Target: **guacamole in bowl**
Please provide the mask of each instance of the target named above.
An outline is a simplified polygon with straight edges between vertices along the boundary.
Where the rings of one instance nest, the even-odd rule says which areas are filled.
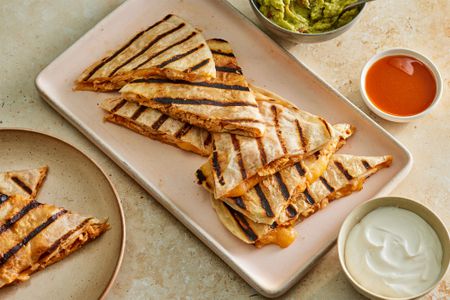
[[[282,28],[295,32],[308,33],[319,33],[333,30],[345,25],[354,19],[358,14],[360,9],[357,8],[347,11],[339,17],[343,9],[350,4],[356,2],[356,0],[254,0],[259,5],[258,9],[263,15]]]

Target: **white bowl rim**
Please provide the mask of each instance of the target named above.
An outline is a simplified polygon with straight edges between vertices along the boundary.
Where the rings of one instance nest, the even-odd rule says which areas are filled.
[[[360,92],[364,102],[375,114],[387,120],[395,122],[407,122],[418,119],[430,113],[435,108],[442,98],[443,89],[442,76],[434,63],[426,56],[416,51],[406,48],[393,48],[391,49],[385,50],[378,53],[371,57],[366,63],[362,69],[360,77]],[[433,75],[436,85],[436,94],[430,106],[423,111],[417,114],[408,116],[398,116],[383,111],[373,104],[366,92],[365,83],[367,72],[374,63],[385,57],[396,55],[403,55],[412,57],[420,61],[426,65]]]
[[[382,201],[386,199],[400,199],[408,202],[412,202],[422,209],[429,212],[442,226],[447,234],[448,239],[450,239],[450,233],[441,218],[432,210],[420,202],[405,197],[392,195],[393,196],[378,197],[362,203],[355,207],[346,217],[340,227],[337,240],[338,258],[342,269],[348,279],[361,290],[370,295],[379,299],[394,300],[411,300],[425,295],[432,291],[445,276],[450,266],[449,264],[437,281],[427,289],[412,297],[389,297],[378,294],[368,289],[355,280],[348,270],[345,261],[345,250],[340,249],[345,249],[346,239],[344,241],[344,225],[349,222],[355,211],[360,210],[364,206],[374,201]],[[391,206],[396,206],[389,204],[387,205],[382,205],[374,207],[370,212],[380,207]],[[441,240],[440,241],[442,246],[444,247]],[[348,231],[350,232],[353,227]],[[416,212],[410,210],[414,213]]]

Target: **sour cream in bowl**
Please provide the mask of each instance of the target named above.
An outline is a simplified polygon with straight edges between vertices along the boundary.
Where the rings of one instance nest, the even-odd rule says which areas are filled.
[[[376,199],[363,204],[356,208],[346,219],[341,228],[338,240],[339,258],[344,271],[350,281],[359,292],[372,299],[413,299],[421,296],[431,291],[443,277],[448,267],[450,258],[450,238],[445,226],[439,218],[426,207],[412,200],[396,197],[385,197]]]

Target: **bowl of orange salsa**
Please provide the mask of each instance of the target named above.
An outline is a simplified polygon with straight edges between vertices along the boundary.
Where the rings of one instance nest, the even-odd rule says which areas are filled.
[[[421,54],[408,49],[391,49],[379,53],[372,57],[366,64],[363,69],[361,74],[360,89],[362,97],[367,106],[376,114],[385,119],[396,122],[407,122],[418,119],[431,112],[433,108],[437,105],[442,95],[442,81],[440,73],[433,63],[428,58]]]

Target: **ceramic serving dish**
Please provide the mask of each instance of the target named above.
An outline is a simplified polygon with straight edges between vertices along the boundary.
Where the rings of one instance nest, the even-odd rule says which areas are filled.
[[[442,78],[440,72],[431,60],[425,56],[413,50],[401,48],[397,48],[380,52],[373,56],[363,67],[360,78],[360,93],[366,105],[377,115],[387,120],[395,122],[409,122],[423,117],[431,112],[438,104],[442,98],[443,88]],[[401,55],[412,57],[426,65],[433,75],[436,85],[436,94],[430,106],[423,111],[417,114],[409,116],[401,116],[390,114],[378,108],[372,101],[368,95],[366,89],[366,79],[367,73],[371,66],[378,61],[383,58],[391,56],[396,56]]]
[[[358,292],[371,299],[382,300],[406,300],[415,299],[423,296],[433,290],[446,273],[448,269],[450,260],[450,239],[449,234],[443,222],[438,216],[425,206],[417,202],[410,199],[399,197],[383,197],[369,201],[358,206],[347,216],[340,229],[338,239],[338,251],[340,264],[347,278]],[[411,297],[386,297],[378,294],[374,291],[369,290],[357,282],[348,270],[345,261],[345,245],[349,234],[353,227],[360,222],[362,218],[372,211],[380,207],[385,207],[390,206],[406,209],[416,214],[426,221],[435,231],[441,243],[443,252],[441,271],[438,279],[432,286],[418,294]]]
[[[100,237],[86,245],[59,262],[43,270],[32,275],[28,281],[0,289],[0,299],[104,299],[112,285],[118,273],[123,257],[125,245],[125,224],[123,212],[119,198],[114,187],[100,167],[87,156],[73,146],[57,138],[31,130],[1,128],[0,133],[0,172],[37,168],[47,165],[49,169],[46,179],[37,197],[37,201],[56,205],[81,214],[101,218],[108,218],[111,228]]]

